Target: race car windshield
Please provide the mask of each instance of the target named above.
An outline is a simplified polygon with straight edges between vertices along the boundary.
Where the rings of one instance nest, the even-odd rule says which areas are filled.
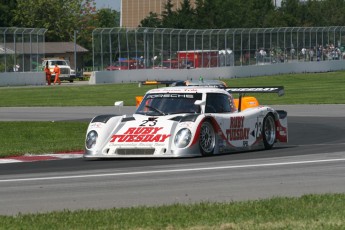
[[[161,116],[166,115],[172,114],[187,113],[200,113],[200,107],[194,104],[196,100],[201,100],[203,95],[199,93],[189,94],[184,93],[180,94],[172,93],[160,93],[158,94],[147,94],[142,101],[137,110],[135,114],[141,114]]]

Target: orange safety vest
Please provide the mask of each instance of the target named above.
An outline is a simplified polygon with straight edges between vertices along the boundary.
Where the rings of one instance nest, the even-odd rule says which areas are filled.
[[[60,69],[57,65],[54,69],[55,74],[61,75],[60,74]]]
[[[49,68],[45,68],[44,70],[46,74],[46,75],[50,76],[51,74],[51,73]]]

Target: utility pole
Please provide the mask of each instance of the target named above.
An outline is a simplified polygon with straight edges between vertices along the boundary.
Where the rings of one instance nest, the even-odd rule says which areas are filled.
[[[74,30],[74,67],[76,74],[77,72],[77,55],[76,40],[76,36],[78,32],[77,30]]]

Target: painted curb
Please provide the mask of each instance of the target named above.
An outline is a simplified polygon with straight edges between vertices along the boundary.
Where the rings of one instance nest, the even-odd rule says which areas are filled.
[[[52,160],[67,159],[71,159],[82,158],[84,151],[78,151],[74,152],[62,152],[47,154],[34,155],[32,154],[26,154],[22,156],[13,156],[4,158],[0,158],[0,164],[7,163],[13,163],[26,162],[45,161]]]

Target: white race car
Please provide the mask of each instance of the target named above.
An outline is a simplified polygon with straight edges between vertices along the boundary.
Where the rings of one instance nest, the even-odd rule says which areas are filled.
[[[134,114],[130,116],[126,115],[100,115],[92,119],[87,130],[85,145],[85,158],[162,157],[172,158],[177,157],[189,157],[202,156],[260,149],[271,149],[276,142],[288,142],[287,112],[282,110],[275,110],[271,107],[259,105],[255,97],[244,96],[249,93],[273,93],[284,94],[284,87],[230,88],[223,89],[211,87],[187,86],[171,87],[153,89],[147,92]],[[237,100],[233,98],[232,93],[240,94]],[[114,106],[123,106],[123,102],[116,102]]]

